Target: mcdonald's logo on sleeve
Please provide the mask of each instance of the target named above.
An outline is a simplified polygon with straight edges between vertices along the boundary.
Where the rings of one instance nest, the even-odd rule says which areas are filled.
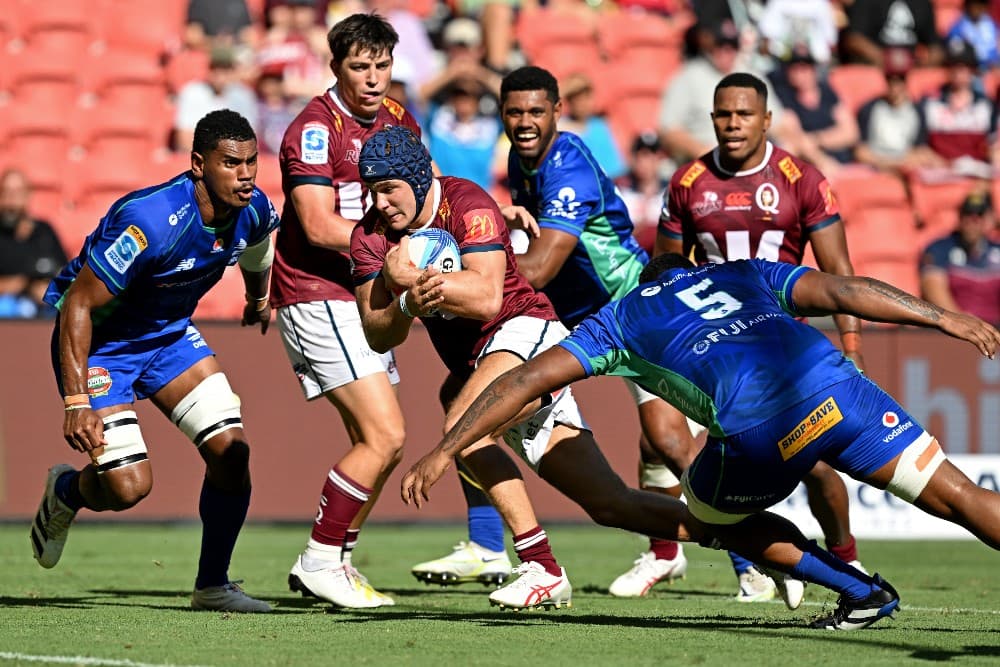
[[[476,240],[492,238],[498,235],[498,228],[494,213],[491,209],[487,208],[470,210],[463,215],[463,222],[465,223],[467,240]]]

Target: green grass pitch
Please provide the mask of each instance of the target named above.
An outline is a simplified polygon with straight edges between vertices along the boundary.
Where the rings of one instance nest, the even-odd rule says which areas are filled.
[[[230,573],[252,594],[276,604],[275,614],[251,616],[188,611],[200,529],[192,524],[80,523],[73,528],[62,562],[52,570],[42,570],[31,558],[27,524],[0,524],[0,665],[218,666],[277,665],[502,665],[506,666],[611,665],[811,665],[1000,664],[1000,586],[995,572],[1000,555],[976,542],[862,542],[861,562],[882,574],[900,590],[903,610],[895,618],[854,633],[823,632],[806,628],[808,619],[834,608],[835,594],[808,586],[804,605],[792,613],[780,601],[745,605],[731,600],[737,585],[724,553],[687,546],[690,567],[686,580],[654,588],[646,599],[620,600],[607,595],[607,586],[645,546],[641,538],[616,530],[577,525],[547,525],[554,549],[574,585],[573,608],[555,611],[503,612],[489,606],[486,587],[478,585],[444,588],[419,583],[408,573],[411,564],[444,554],[465,532],[462,526],[376,525],[365,529],[354,561],[378,588],[394,596],[397,606],[365,611],[331,611],[327,605],[287,591],[287,571],[308,537],[308,526],[247,525],[241,537]]]

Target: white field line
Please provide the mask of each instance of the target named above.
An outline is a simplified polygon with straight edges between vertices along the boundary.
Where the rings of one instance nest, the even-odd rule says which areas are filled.
[[[7,661],[36,662],[43,663],[64,664],[99,667],[183,667],[172,663],[152,663],[140,662],[124,659],[116,659],[81,656],[62,656],[40,655],[12,652],[0,651],[0,660]],[[195,665],[186,665],[185,667],[200,667]]]

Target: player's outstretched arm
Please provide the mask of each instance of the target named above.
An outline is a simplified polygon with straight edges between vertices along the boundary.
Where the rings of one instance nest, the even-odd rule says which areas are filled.
[[[90,452],[105,445],[102,419],[90,408],[87,381],[89,352],[92,340],[92,312],[110,302],[114,296],[86,263],[68,290],[60,308],[59,347],[61,378],[66,408],[64,419],[64,437],[73,449],[82,452]]]
[[[816,314],[849,313],[868,320],[936,328],[949,335],[970,342],[987,357],[993,359],[1000,344],[1000,331],[976,317],[943,309],[884,282],[870,277],[845,277],[829,275],[819,271],[809,271],[800,278],[793,287],[792,298],[798,311],[804,315]]]
[[[557,345],[525,363],[514,368],[495,379],[473,402],[455,425],[444,437],[437,447],[419,460],[404,476],[401,487],[401,497],[406,504],[414,503],[419,507],[429,499],[429,489],[447,469],[457,454],[486,436],[504,430],[526,405],[574,381],[586,377],[586,373],[574,356]]]

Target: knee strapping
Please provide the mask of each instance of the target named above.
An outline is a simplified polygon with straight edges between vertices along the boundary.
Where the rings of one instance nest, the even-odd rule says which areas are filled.
[[[142,436],[136,413],[132,411],[123,411],[103,417],[105,446],[102,453],[94,459],[98,474],[138,463],[148,459],[147,448]]]
[[[206,378],[182,399],[171,413],[171,419],[198,448],[207,440],[228,429],[243,427],[240,410],[240,400],[232,390],[225,375],[219,372]]]
[[[639,479],[641,487],[664,488],[669,488],[677,486],[681,483],[667,466],[661,463],[649,463],[641,462],[639,468]]]
[[[929,482],[934,473],[945,459],[944,453],[936,439],[925,431],[911,444],[904,449],[898,461],[892,478],[887,489],[899,498],[911,503],[919,496]]]

